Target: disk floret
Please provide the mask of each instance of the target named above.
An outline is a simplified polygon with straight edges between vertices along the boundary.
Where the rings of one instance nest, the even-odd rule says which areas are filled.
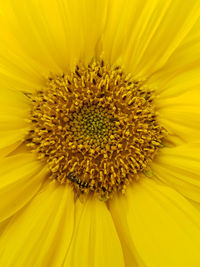
[[[120,67],[105,66],[103,61],[96,61],[86,67],[82,65],[76,67],[74,72],[64,75],[56,75],[48,80],[46,88],[31,96],[33,106],[31,114],[32,129],[27,138],[27,144],[33,151],[37,152],[39,158],[47,162],[51,173],[51,178],[56,180],[63,184],[71,184],[77,193],[93,193],[101,198],[108,199],[117,191],[125,192],[126,186],[137,178],[139,173],[145,171],[147,167],[161,146],[162,140],[166,134],[165,129],[159,125],[156,116],[153,99],[154,93],[144,87],[143,82],[136,81],[130,74],[126,75]]]

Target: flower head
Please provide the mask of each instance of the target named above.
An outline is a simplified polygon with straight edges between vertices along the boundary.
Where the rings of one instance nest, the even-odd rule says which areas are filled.
[[[47,0],[19,1],[13,0],[2,4],[1,13],[2,26],[0,50],[1,61],[0,74],[0,124],[1,130],[0,153],[0,194],[2,201],[0,205],[0,225],[2,233],[0,237],[0,266],[73,266],[101,267],[106,266],[199,266],[200,226],[199,204],[200,200],[199,166],[200,84],[199,76],[200,50],[199,26],[200,2],[196,0],[189,1],[133,1]]]

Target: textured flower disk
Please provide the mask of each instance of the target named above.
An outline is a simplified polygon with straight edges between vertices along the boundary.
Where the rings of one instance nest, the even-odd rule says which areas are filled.
[[[31,117],[32,128],[27,139],[27,145],[39,154],[40,159],[44,158],[47,161],[52,173],[51,177],[62,183],[72,183],[76,192],[94,192],[101,197],[106,199],[111,196],[113,192],[120,191],[125,192],[126,186],[128,184],[137,178],[137,174],[145,170],[156,153],[161,146],[162,139],[166,135],[166,131],[157,122],[153,98],[155,93],[143,86],[144,82],[135,81],[131,75],[126,75],[120,67],[112,67],[105,65],[103,61],[95,61],[86,67],[82,66],[77,66],[74,72],[66,75],[51,77],[48,82],[47,90],[37,92],[35,96],[31,96],[33,102],[32,119]]]

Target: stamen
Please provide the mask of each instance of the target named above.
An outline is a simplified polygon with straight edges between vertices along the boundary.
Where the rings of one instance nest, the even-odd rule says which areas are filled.
[[[128,184],[139,178],[138,174],[145,171],[153,158],[163,143],[166,132],[164,128],[160,126],[157,120],[153,101],[154,95],[153,91],[145,88],[142,82],[135,81],[130,74],[126,75],[119,66],[112,67],[102,62],[95,61],[87,67],[81,65],[76,67],[75,71],[69,74],[57,75],[48,79],[47,88],[31,97],[33,106],[30,119],[32,127],[26,140],[32,151],[37,152],[39,158],[47,162],[51,173],[51,178],[56,180],[63,184],[71,184],[77,194],[84,193],[93,193],[102,199],[108,199],[117,191],[124,193]]]

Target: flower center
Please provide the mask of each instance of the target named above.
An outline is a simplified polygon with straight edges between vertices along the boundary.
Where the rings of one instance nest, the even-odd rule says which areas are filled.
[[[81,107],[76,110],[77,111],[72,112],[68,118],[69,130],[68,132],[72,139],[70,144],[74,145],[78,148],[84,148],[86,143],[91,147],[90,152],[97,148],[98,153],[98,146],[102,149],[105,148],[109,140],[114,146],[115,144],[114,135],[117,136],[117,128],[115,124],[115,120],[116,120],[112,111],[109,107],[105,107],[102,103],[98,102],[97,103],[80,105]]]
[[[32,130],[28,133],[27,144],[31,150],[38,153],[38,157],[48,164],[52,178],[63,184],[70,184],[78,195],[82,193],[92,193],[105,200],[111,197],[117,191],[124,193],[128,184],[138,178],[138,174],[145,171],[154,156],[161,146],[162,140],[166,134],[165,129],[159,125],[156,117],[152,91],[143,86],[142,82],[135,81],[131,75],[126,75],[120,67],[112,67],[101,62],[97,61],[86,67],[81,65],[76,67],[74,72],[64,75],[56,75],[48,80],[46,89],[38,92],[31,96],[33,105],[31,115]]]

